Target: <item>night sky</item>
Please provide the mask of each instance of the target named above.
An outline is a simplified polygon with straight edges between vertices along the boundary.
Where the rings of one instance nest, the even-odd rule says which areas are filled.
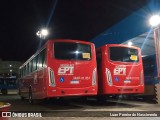
[[[39,44],[39,39],[35,33],[43,27],[48,27],[50,34],[47,39],[63,38],[70,39],[75,39],[88,41],[90,40],[102,32],[127,16],[147,3],[147,0],[56,0],[40,0],[1,0],[0,5],[0,25],[1,23],[0,30],[0,58],[3,60],[7,60],[24,61],[28,59],[37,49]]]

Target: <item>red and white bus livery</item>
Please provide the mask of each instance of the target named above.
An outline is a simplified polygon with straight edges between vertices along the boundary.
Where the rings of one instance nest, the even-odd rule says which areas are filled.
[[[77,96],[81,96],[96,95],[97,93],[97,71],[96,58],[95,47],[93,43],[75,40],[48,40],[46,44],[20,67],[20,94],[21,98],[29,97],[29,101],[32,102],[34,98],[35,99],[40,99],[54,97]]]
[[[99,92],[97,92],[101,95],[110,94],[124,94],[143,93],[144,91],[144,84],[143,69],[141,53],[140,48],[126,45],[118,44],[106,44],[96,50],[97,56],[98,76],[98,80],[99,84],[98,87]]]

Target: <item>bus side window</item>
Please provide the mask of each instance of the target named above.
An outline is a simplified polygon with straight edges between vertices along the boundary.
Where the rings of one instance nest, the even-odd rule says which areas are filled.
[[[26,66],[26,74],[30,73],[29,72],[29,63],[27,63]]]
[[[19,78],[23,77],[22,76],[21,69],[19,69]]]
[[[26,74],[26,64],[23,68],[23,76],[27,75]]]
[[[32,59],[29,63],[29,73],[33,72],[32,71],[32,64],[33,60]]]
[[[23,76],[25,76],[25,65],[23,68]]]
[[[40,69],[41,67],[41,54],[40,52],[37,56],[37,69]]]
[[[44,67],[46,56],[45,58],[46,50],[45,48],[43,51],[42,50],[38,56],[37,69],[42,69],[40,68]]]
[[[33,58],[31,61],[31,72],[35,71],[34,70],[33,65]]]
[[[22,76],[22,67],[20,70],[20,79]]]
[[[45,48],[42,52],[42,67],[45,67],[46,65],[46,50]]]
[[[21,69],[21,77],[23,77],[24,76],[23,71],[23,66]]]
[[[37,70],[37,59],[38,57],[37,56],[33,58],[33,71]]]

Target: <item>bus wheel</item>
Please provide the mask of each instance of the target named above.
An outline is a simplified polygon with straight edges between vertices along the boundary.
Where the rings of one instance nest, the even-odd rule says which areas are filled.
[[[7,89],[1,89],[1,93],[4,95],[7,95],[8,91]]]
[[[30,87],[29,89],[29,103],[32,104],[33,104],[32,91]]]
[[[100,102],[104,103],[107,102],[107,97],[102,95],[103,96],[97,96],[97,101]]]

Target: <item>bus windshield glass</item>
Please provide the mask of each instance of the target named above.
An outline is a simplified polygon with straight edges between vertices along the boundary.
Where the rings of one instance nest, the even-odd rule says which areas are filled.
[[[54,56],[56,59],[69,60],[90,60],[91,58],[91,46],[87,44],[76,43],[60,42],[55,42],[54,45]]]
[[[110,60],[114,61],[127,62],[138,62],[139,61],[138,54],[138,50],[136,49],[124,47],[111,47],[109,48],[110,54]]]

